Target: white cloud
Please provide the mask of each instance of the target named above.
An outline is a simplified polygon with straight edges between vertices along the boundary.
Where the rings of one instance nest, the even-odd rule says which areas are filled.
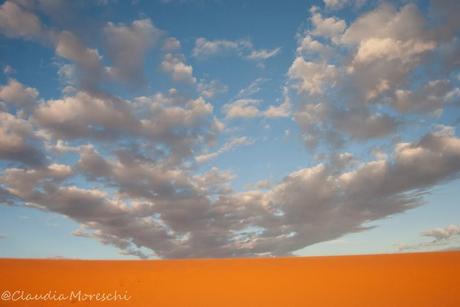
[[[291,100],[289,96],[289,91],[287,87],[283,87],[283,99],[280,104],[276,106],[274,105],[270,106],[266,111],[265,109],[264,115],[269,118],[283,117],[287,117],[291,115],[291,111],[292,106],[291,104]]]
[[[396,59],[400,60],[404,63],[415,60],[415,56],[422,54],[428,51],[433,50],[436,46],[435,42],[431,41],[420,41],[414,40],[400,41],[389,38],[371,38],[361,42],[353,61],[357,64],[365,63],[369,63],[376,60],[385,60],[390,61]]]
[[[212,98],[218,95],[219,94],[226,93],[228,90],[228,86],[225,85],[215,80],[208,82],[205,80],[200,80],[200,81],[197,88],[201,95],[206,98]]]
[[[193,49],[192,53],[194,57],[204,57],[211,56],[232,50],[237,50],[241,48],[245,48],[249,43],[246,41],[241,41],[219,40],[208,40],[205,38],[201,37],[195,40],[195,46]]]
[[[353,5],[358,8],[362,6],[368,0],[323,0],[324,4],[325,4],[326,8],[336,10],[344,9],[343,8],[348,6]]]
[[[260,116],[261,112],[258,107],[261,101],[257,99],[246,99],[242,98],[234,101],[230,103],[226,104],[221,108],[227,118],[248,118]]]
[[[323,62],[318,63],[310,61],[306,61],[301,57],[297,57],[294,61],[289,69],[288,74],[289,78],[297,82],[297,88],[299,92],[304,92],[308,94],[321,94],[323,91],[326,84],[329,86],[333,86],[337,75],[337,71],[334,65]]]
[[[436,228],[425,231],[420,234],[426,237],[431,238],[431,241],[409,244],[405,243],[401,243],[397,244],[398,251],[419,250],[445,250],[449,248],[453,244],[458,244],[458,238],[460,234],[460,226],[456,225],[449,225],[445,227]],[[455,249],[459,248],[455,245],[453,245]]]
[[[196,79],[193,75],[193,69],[191,65],[185,64],[183,57],[169,53],[165,55],[165,56],[161,64],[162,70],[171,75],[172,79],[175,81],[187,83],[192,84],[196,83]]]
[[[401,112],[426,112],[435,111],[443,108],[445,104],[449,103],[456,99],[458,100],[460,96],[460,88],[454,88],[449,80],[434,80],[429,82],[422,87],[415,91],[407,90],[395,90],[394,99],[391,101],[394,107]]]
[[[2,101],[20,108],[32,108],[34,104],[37,100],[39,93],[35,88],[26,87],[15,79],[9,79],[8,84],[4,85],[5,86],[0,86],[0,101]]]
[[[312,14],[310,20],[312,24],[313,28],[310,33],[315,36],[325,37],[330,39],[336,41],[345,30],[346,28],[346,24],[344,20],[339,19],[335,17],[329,17],[323,18],[322,14],[319,12],[317,7],[314,7],[310,10]]]
[[[0,32],[9,37],[21,37],[27,39],[42,39],[43,33],[44,35],[44,30],[40,21],[34,14],[21,7],[21,6],[11,1],[5,1],[0,7]]]
[[[192,56],[199,58],[206,58],[212,56],[228,54],[235,54],[246,59],[258,62],[260,63],[279,54],[282,48],[264,49],[256,49],[250,40],[239,40],[235,41],[227,40],[211,40],[201,37],[195,40],[195,45],[192,52]]]
[[[265,60],[275,56],[280,52],[281,48],[274,48],[276,49],[269,50],[263,49],[250,51],[252,52],[247,56],[248,58],[249,59],[258,61],[261,60]]]
[[[195,158],[198,163],[204,163],[219,156],[220,155],[233,149],[236,147],[244,145],[249,145],[253,144],[253,141],[247,137],[242,136],[244,137],[241,137],[235,138],[226,143],[220,148],[217,151],[209,153],[205,153],[197,156]]]
[[[115,77],[130,83],[137,83],[143,80],[144,63],[144,59],[147,52],[160,37],[163,33],[153,25],[150,19],[141,19],[133,21],[130,25],[109,23],[105,26],[104,31],[108,54],[113,64],[111,71]]]
[[[327,56],[331,54],[332,50],[330,47],[314,39],[309,35],[307,35],[302,38],[296,51],[298,55],[303,56],[301,55],[318,54],[322,56]]]
[[[166,51],[170,51],[177,50],[181,48],[181,44],[179,40],[177,38],[173,37],[168,37],[163,44],[163,49]]]
[[[45,161],[45,157],[40,148],[40,144],[34,134],[32,125],[26,120],[18,118],[8,113],[0,112],[0,159],[20,162],[29,165],[42,165]]]

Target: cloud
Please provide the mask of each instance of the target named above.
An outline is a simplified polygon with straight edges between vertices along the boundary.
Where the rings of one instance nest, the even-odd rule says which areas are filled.
[[[192,51],[192,55],[195,57],[206,57],[211,56],[232,50],[237,50],[241,48],[247,48],[249,43],[246,41],[241,41],[219,40],[208,40],[205,38],[201,37],[195,40],[195,45]]]
[[[10,75],[15,73],[15,69],[11,66],[9,65],[5,65],[3,69],[3,73],[6,75]]]
[[[178,95],[174,89],[166,94],[159,93],[149,97],[137,97],[133,103],[111,96],[81,92],[55,100],[49,100],[37,107],[33,115],[33,119],[41,130],[57,140],[78,140],[87,139],[93,141],[101,141],[122,142],[125,137],[142,140],[158,148],[154,150],[160,157],[168,157],[173,160],[180,159],[190,155],[195,147],[203,143],[212,142],[221,127],[221,123],[212,116],[213,107],[202,98],[192,99],[187,99]]]
[[[432,30],[427,30],[426,22],[417,7],[412,4],[408,4],[398,10],[387,4],[382,4],[374,10],[361,16],[351,24],[341,38],[342,43],[357,47],[353,57],[352,63],[347,69],[348,76],[352,81],[353,86],[362,96],[357,99],[371,100],[376,98],[383,93],[388,92],[398,84],[403,84],[410,72],[421,63],[425,55],[435,49],[438,45],[432,34]]]
[[[165,56],[161,64],[162,70],[170,75],[174,81],[182,82],[192,84],[196,83],[196,79],[193,75],[193,69],[191,65],[185,64],[183,57],[169,53],[165,55]]]
[[[205,80],[201,80],[198,84],[197,89],[203,97],[208,98],[212,98],[218,95],[219,94],[226,93],[228,90],[228,86],[219,82],[220,81],[213,80],[209,82]]]
[[[268,59],[275,56],[280,52],[281,48],[274,48],[276,49],[268,50],[264,49],[258,50],[254,50],[248,55],[248,59],[255,60],[255,61],[264,60]]]
[[[231,181],[236,177],[235,174],[230,171],[223,171],[213,166],[210,170],[200,175],[194,176],[194,180],[198,183],[199,189],[204,191],[210,195],[210,197],[217,195],[225,194],[229,194],[233,192],[231,185]],[[231,145],[231,147],[234,147],[242,145],[249,145],[247,144],[239,144]],[[225,149],[224,151],[231,150],[229,149]],[[232,141],[230,142],[226,144],[230,144]]]
[[[171,51],[180,49],[181,48],[181,44],[179,40],[177,38],[173,37],[169,37],[164,41],[163,46],[163,50],[167,51]]]
[[[412,40],[402,42],[388,38],[379,39],[377,38],[371,38],[362,42],[361,43],[357,52],[353,60],[355,64],[368,63],[377,60],[382,60],[382,59],[390,61],[395,59],[399,59],[403,62],[408,62],[414,60],[414,56],[424,53],[433,49],[437,46],[432,40],[427,42]]]
[[[126,82],[133,84],[143,81],[144,59],[147,52],[162,35],[162,31],[156,28],[152,23],[150,19],[142,19],[133,21],[130,25],[108,23],[104,28],[104,32],[108,54],[113,64],[110,71],[118,78]]]
[[[433,229],[423,232],[423,236],[430,237],[437,241],[441,240],[445,240],[460,234],[460,226],[452,225],[450,225],[444,228],[439,228]]]
[[[88,88],[92,90],[106,77],[106,70],[102,63],[102,58],[97,49],[86,47],[76,35],[68,31],[63,31],[55,35],[54,41],[56,54],[61,57],[67,60],[75,63],[78,69],[80,84],[84,89]]]
[[[33,107],[37,100],[39,93],[35,88],[26,87],[15,79],[9,79],[7,84],[0,87],[0,101],[13,105],[19,108],[29,109]]]
[[[364,5],[367,1],[368,0],[323,0],[325,7],[329,9],[335,10],[339,10],[351,5],[353,5],[358,8]]]
[[[0,159],[5,160],[0,176],[0,198],[4,204],[19,204],[68,217],[82,226],[74,234],[114,246],[123,254],[142,258],[233,257],[290,255],[309,245],[369,229],[373,222],[408,210],[422,204],[426,193],[439,184],[457,178],[460,172],[460,141],[452,127],[441,126],[417,140],[402,141],[402,136],[420,135],[405,129],[409,116],[421,121],[427,113],[437,111],[458,98],[457,81],[449,74],[455,69],[457,45],[455,15],[447,11],[455,2],[430,8],[446,18],[446,26],[432,23],[436,16],[425,18],[414,4],[397,7],[384,3],[352,20],[346,21],[313,8],[308,29],[297,34],[298,44],[279,99],[265,107],[264,78],[258,78],[222,106],[207,101],[228,88],[215,80],[197,79],[181,48],[179,40],[157,29],[149,18],[129,23],[103,23],[101,50],[86,43],[95,41],[70,28],[58,29],[51,27],[53,18],[45,19],[50,26],[44,27],[38,18],[44,11],[36,6],[6,2],[0,6],[0,32],[8,37],[39,41],[54,49],[59,58],[58,75],[64,87],[62,97],[39,99],[38,91],[11,78],[0,89]],[[321,163],[311,161],[310,166],[293,171],[278,181],[261,180],[242,192],[232,188],[236,173],[216,167],[201,171],[201,164],[253,142],[248,136],[229,139],[219,147],[215,143],[225,126],[214,116],[220,110],[226,119],[294,117],[307,144],[328,152],[314,155]],[[193,95],[182,96],[176,89],[135,97],[122,89],[123,98],[111,94],[114,80],[133,85],[142,82],[145,56],[159,42],[160,68],[175,81],[192,85]],[[259,64],[280,54],[280,48],[258,50],[250,40],[213,40],[197,38],[191,55],[198,59],[221,55],[234,55]],[[458,236],[457,231],[450,227],[424,232],[438,244]],[[345,1],[326,1],[327,8],[346,7]],[[277,127],[287,138],[294,129],[281,123]],[[386,146],[385,152],[374,150],[374,157],[357,151]],[[445,61],[437,62],[435,58],[439,53]],[[14,20],[10,16],[30,18]]]
[[[35,15],[19,5],[13,2],[9,1],[5,1],[0,7],[0,33],[1,33],[9,37],[20,37],[26,39],[32,39],[36,40],[42,38],[43,32],[44,30],[40,21]]]
[[[449,80],[443,79],[445,80],[436,80],[430,81],[422,87],[414,91],[408,90],[396,90],[392,104],[397,109],[401,112],[428,112],[443,109],[444,105],[455,100],[458,100],[460,95],[460,89],[457,87],[454,88]]]
[[[40,144],[33,132],[33,128],[29,122],[23,119],[18,118],[8,113],[0,112],[0,158],[6,160],[20,162],[29,165],[35,166],[44,164],[45,160],[45,156],[39,149]]]
[[[286,88],[296,90],[295,100],[290,103],[297,123],[301,126],[304,141],[312,149],[317,149],[320,144],[331,146],[335,149],[346,145],[345,141],[356,141],[363,142],[370,139],[386,137],[405,125],[407,118],[400,115],[411,114],[439,114],[447,104],[458,101],[458,90],[454,81],[447,77],[454,65],[455,39],[452,35],[452,29],[459,26],[446,12],[442,13],[450,4],[446,3],[434,9],[439,15],[429,11],[426,18],[415,4],[408,4],[397,7],[387,3],[382,3],[375,8],[358,16],[355,20],[351,20],[349,26],[336,17],[325,18],[318,7],[311,8],[311,29],[299,33],[296,57],[288,70]],[[448,29],[437,23],[431,23],[430,18],[443,15],[448,21]],[[345,2],[325,1],[329,6],[345,5]],[[442,73],[427,74],[433,67],[438,67]],[[388,110],[389,105],[395,110]],[[391,114],[394,111],[401,114]]]
[[[253,144],[253,141],[246,137],[240,137],[233,139],[226,143],[220,148],[217,151],[209,153],[202,154],[195,157],[196,161],[199,163],[204,163],[219,156],[220,155],[233,149],[236,147],[244,145],[249,145]]]
[[[291,105],[286,88],[283,89],[283,101],[278,105],[271,105],[265,110],[260,110],[259,105],[263,100],[251,98],[262,90],[262,84],[268,81],[267,79],[257,78],[246,87],[240,90],[233,101],[224,105],[222,109],[227,118],[231,119],[234,118],[246,118],[263,117],[270,118],[289,117],[291,110]]]
[[[276,106],[270,106],[264,113],[265,116],[269,118],[289,117],[291,112],[291,106],[289,100],[284,100],[280,105]]]
[[[298,47],[297,48],[296,53],[299,55],[306,55],[317,54],[323,57],[325,57],[329,56],[333,52],[332,48],[322,43],[317,40],[313,39],[311,35],[305,35],[301,40]]]
[[[323,92],[325,84],[332,86],[337,75],[336,67],[332,64],[328,64],[324,62],[320,63],[310,61],[306,61],[301,57],[297,57],[294,61],[289,69],[288,74],[289,78],[296,81],[297,90],[311,95],[320,94]]]
[[[346,5],[348,4],[349,0],[324,0],[324,3],[326,7],[334,9],[338,9],[342,8]]]
[[[341,34],[345,31],[346,25],[345,21],[334,17],[329,17],[323,18],[322,14],[319,11],[317,7],[312,7],[311,11],[312,15],[310,20],[313,26],[311,33],[311,35],[325,37],[330,39],[334,41],[338,39]]]
[[[243,58],[261,63],[266,60],[271,58],[279,54],[282,48],[266,49],[256,49],[250,40],[239,40],[235,41],[227,40],[211,40],[201,37],[195,40],[195,45],[192,51],[192,55],[197,58],[205,58],[218,55],[235,54]]]
[[[239,99],[227,104],[226,104],[221,108],[227,118],[250,118],[260,116],[261,114],[260,109],[259,111],[258,106],[262,100],[254,99],[246,99],[242,98],[244,99]]]
[[[1,183],[9,193],[38,208],[63,214],[75,220],[88,229],[88,236],[120,248],[126,253],[144,248],[152,250],[152,254],[167,258],[190,257],[226,257],[268,255],[288,255],[301,248],[314,243],[335,239],[347,233],[366,230],[369,222],[402,212],[420,204],[422,192],[441,182],[448,180],[460,172],[460,141],[448,128],[425,135],[419,142],[397,144],[390,159],[364,162],[344,172],[324,164],[320,164],[293,172],[271,187],[265,186],[265,191],[232,192],[227,183],[234,177],[230,174],[214,169],[202,175],[193,176],[186,170],[172,169],[163,163],[154,163],[128,155],[108,160],[89,147],[82,148],[77,168],[91,180],[107,184],[116,190],[110,196],[102,190],[81,188],[61,183],[74,173],[68,166],[56,165],[41,169],[5,169]],[[441,231],[429,234],[440,236]]]
[[[290,116],[292,111],[292,107],[291,100],[289,96],[289,90],[286,86],[283,89],[283,99],[279,105],[274,105],[270,106],[266,111],[265,109],[264,115],[269,118],[289,117]]]
[[[55,100],[50,100],[45,103],[38,106],[33,115],[34,120],[44,129],[50,132],[58,138],[70,139],[86,137],[92,138],[116,136],[120,136],[135,130],[140,124],[134,117],[128,104],[121,100],[110,97],[96,96],[86,92],[79,92],[74,96],[70,96]]]
[[[332,116],[334,119],[333,125],[340,131],[344,131],[353,138],[365,140],[367,139],[378,138],[386,136],[397,131],[397,129],[400,124],[397,119],[386,114],[376,113],[371,114],[363,110],[350,110],[342,111],[336,110]]]
[[[69,15],[69,8],[61,3],[46,3],[38,2],[17,4],[7,0],[0,8],[0,32],[10,37],[16,37],[38,41],[45,45],[54,47],[56,55],[66,60],[76,64],[79,86],[86,90],[94,91],[99,87],[100,83],[115,80],[131,85],[135,85],[142,81],[144,58],[147,51],[159,38],[163,32],[155,27],[149,19],[134,20],[130,25],[109,23],[103,28],[104,42],[108,57],[114,66],[108,67],[104,66],[102,57],[97,49],[87,47],[79,34],[69,30],[61,30],[51,27],[44,27],[35,11],[44,12],[54,20],[61,20],[62,14]]]
[[[436,228],[425,231],[421,233],[422,236],[427,237],[433,239],[430,241],[412,244],[402,243],[397,244],[397,251],[420,250],[445,250],[458,249],[455,245],[452,249],[452,244],[458,244],[457,240],[460,233],[460,226],[456,225],[450,225],[440,228]]]

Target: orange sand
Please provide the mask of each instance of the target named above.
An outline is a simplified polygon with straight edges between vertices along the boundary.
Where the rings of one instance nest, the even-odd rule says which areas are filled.
[[[38,260],[0,260],[0,296],[7,290],[11,293],[18,290],[34,294],[52,291],[56,294],[80,290],[84,293],[112,293],[116,290],[122,294],[127,293],[129,300],[105,302],[95,301],[55,301],[37,302],[0,300],[0,306],[146,306],[152,307],[179,306],[230,306],[235,307],[254,306],[369,306],[373,307],[384,306],[443,306],[460,306],[460,252],[430,253],[383,255],[262,259],[206,260],[116,261]]]

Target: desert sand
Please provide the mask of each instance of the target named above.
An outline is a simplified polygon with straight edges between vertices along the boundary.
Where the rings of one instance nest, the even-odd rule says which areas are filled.
[[[235,307],[252,306],[414,306],[418,307],[427,306],[460,306],[460,252],[445,252],[441,253],[426,253],[350,256],[277,258],[263,259],[183,260],[119,261],[50,260],[34,260],[0,259],[0,282],[1,306],[162,306],[230,306]],[[49,300],[54,294],[54,300],[26,301],[35,295],[47,293]],[[113,299],[114,290],[118,293],[117,300]],[[71,300],[63,296],[73,294]]]

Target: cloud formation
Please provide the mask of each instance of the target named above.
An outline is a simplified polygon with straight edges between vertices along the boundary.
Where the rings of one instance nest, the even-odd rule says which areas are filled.
[[[415,244],[411,244],[401,243],[397,244],[397,251],[403,251],[426,250],[438,249],[442,248],[446,250],[452,249],[448,247],[454,245],[453,249],[458,249],[458,246],[455,245],[459,243],[457,240],[460,233],[460,226],[456,225],[449,225],[445,227],[436,228],[425,231],[420,234],[423,236],[431,239],[432,240]]]
[[[292,255],[307,246],[371,228],[374,222],[422,205],[425,193],[437,185],[456,179],[460,173],[460,140],[453,126],[435,124],[445,110],[459,105],[458,52],[460,48],[457,35],[460,25],[453,11],[459,11],[458,2],[441,1],[424,11],[414,4],[394,5],[381,2],[347,21],[331,14],[336,10],[360,6],[362,1],[327,0],[324,11],[314,6],[305,18],[309,25],[297,33],[295,46],[277,89],[279,97],[264,94],[274,81],[256,71],[249,86],[242,88],[240,83],[226,84],[241,75],[223,77],[203,72],[203,60],[215,56],[233,55],[262,65],[275,56],[285,56],[284,48],[259,49],[249,40],[213,40],[202,37],[181,41],[160,28],[149,17],[121,23],[101,21],[93,37],[53,22],[58,8],[35,3],[6,1],[0,6],[0,33],[8,39],[23,39],[50,49],[63,90],[55,93],[23,84],[5,72],[5,82],[0,87],[0,200],[6,204],[16,204],[63,215],[81,225],[73,234],[117,247],[123,255],[145,258],[153,257],[170,258],[280,256]],[[230,165],[217,164],[217,157],[230,154],[241,146],[258,147],[258,159],[268,152],[253,130],[266,124],[268,120],[281,135],[289,136],[299,130],[299,141],[307,144],[308,156],[302,151],[300,167],[277,176],[278,180],[260,180],[242,190],[235,188],[238,175]],[[433,241],[422,246],[438,245],[460,234],[456,225],[424,232]],[[289,157],[281,155],[275,150],[269,163],[284,163]],[[145,72],[159,72],[158,79],[146,80]],[[434,22],[439,15],[445,22]],[[425,129],[413,132],[422,124]]]
[[[273,49],[256,49],[250,40],[239,40],[235,41],[229,40],[209,40],[201,36],[200,38],[196,39],[194,49],[193,47],[192,55],[197,58],[202,58],[202,59],[213,56],[231,54],[233,53],[243,58],[261,63],[279,54],[282,48],[278,47]]]

